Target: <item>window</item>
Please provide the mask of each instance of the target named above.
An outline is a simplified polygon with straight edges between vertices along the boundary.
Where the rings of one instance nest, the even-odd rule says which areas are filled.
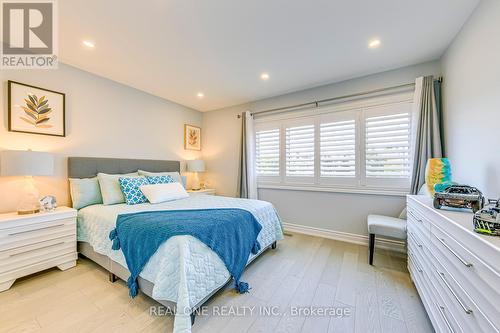
[[[398,114],[366,118],[365,122],[366,134],[366,177],[381,178],[408,178],[410,175],[410,116],[408,112]]]
[[[352,178],[356,177],[356,125],[355,120],[341,121],[324,123],[320,123],[320,177],[347,177]]]
[[[365,191],[405,191],[409,190],[412,164],[412,105],[413,93],[401,93],[396,95],[339,104],[332,106],[297,112],[274,117],[257,119],[255,124],[256,132],[256,167],[259,186],[309,188],[325,190]]]
[[[258,176],[279,176],[280,170],[280,128],[275,128],[273,129],[257,131],[255,136],[256,142],[256,172]]]
[[[369,109],[364,111],[365,143],[364,147],[365,165],[365,186],[395,188],[409,188],[411,173],[411,103],[393,103],[395,104],[386,105]]]
[[[315,158],[314,135],[315,130],[313,125],[305,125],[303,126],[287,127],[285,131],[286,133],[286,150],[285,154],[286,168],[286,177],[314,177],[314,162]]]

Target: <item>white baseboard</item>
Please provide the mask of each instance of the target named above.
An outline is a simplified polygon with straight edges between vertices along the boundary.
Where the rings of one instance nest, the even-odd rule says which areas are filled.
[[[283,223],[284,230],[287,231],[330,239],[337,240],[360,245],[369,246],[369,237],[364,235],[355,234],[331,230],[307,226],[288,223]],[[405,242],[396,240],[386,239],[376,239],[375,247],[406,254],[406,247]]]

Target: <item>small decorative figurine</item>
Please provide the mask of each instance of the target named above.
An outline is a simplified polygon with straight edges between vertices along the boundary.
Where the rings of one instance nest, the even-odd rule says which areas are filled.
[[[484,207],[485,199],[481,191],[474,187],[469,186],[465,185],[450,185],[441,192],[436,192],[434,195],[433,205],[436,209],[440,209],[443,206],[458,208],[466,208],[471,209],[474,213],[478,211]]]
[[[500,236],[500,199],[496,200],[491,200],[490,198],[489,203],[491,205],[475,213],[473,220],[474,227],[474,231],[478,233],[495,236]]]
[[[40,200],[40,210],[43,212],[49,212],[55,210],[57,207],[57,202],[55,197],[53,196],[46,196],[41,199]]]

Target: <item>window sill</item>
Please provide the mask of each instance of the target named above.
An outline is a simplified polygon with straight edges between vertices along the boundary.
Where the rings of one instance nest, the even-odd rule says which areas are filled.
[[[404,197],[410,193],[406,190],[400,189],[393,189],[371,188],[358,188],[336,187],[326,187],[314,186],[292,185],[270,184],[258,184],[258,189],[270,189],[279,190],[300,191],[323,192],[338,193],[355,194],[376,195],[393,196]]]

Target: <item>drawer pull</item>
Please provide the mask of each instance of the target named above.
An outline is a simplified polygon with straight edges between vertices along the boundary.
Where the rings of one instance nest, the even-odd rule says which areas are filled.
[[[444,273],[437,271],[438,274],[441,279],[445,285],[449,290],[457,301],[464,311],[465,313],[470,314],[473,312],[473,311],[466,306],[455,292],[446,279]]]
[[[443,306],[437,305],[439,311],[448,329],[451,333],[455,333],[455,331],[449,321],[444,312],[445,310],[445,308]]]
[[[13,257],[25,254],[26,253],[37,251],[48,248],[53,247],[64,244],[66,242],[59,242],[59,243],[48,245],[31,250],[18,253],[10,255],[9,257]]]
[[[9,235],[7,236],[13,236],[21,234],[24,234],[32,232],[36,232],[41,230],[45,230],[55,228],[56,228],[66,225],[63,223],[61,224],[39,228],[31,230],[16,232],[7,234]]]
[[[408,211],[408,214],[416,220],[417,222],[422,223],[423,223],[423,221],[415,216],[411,211]]]
[[[473,265],[473,264],[468,262],[465,260],[459,255],[450,247],[446,244],[444,239],[436,236],[436,237],[440,243],[452,253],[464,266],[468,267],[472,267]]]
[[[422,248],[423,246],[423,245],[418,243],[417,239],[413,232],[408,233],[410,234],[410,236],[416,244],[418,247]]]
[[[412,253],[409,252],[409,255],[418,272],[423,273],[423,271],[417,263]]]

